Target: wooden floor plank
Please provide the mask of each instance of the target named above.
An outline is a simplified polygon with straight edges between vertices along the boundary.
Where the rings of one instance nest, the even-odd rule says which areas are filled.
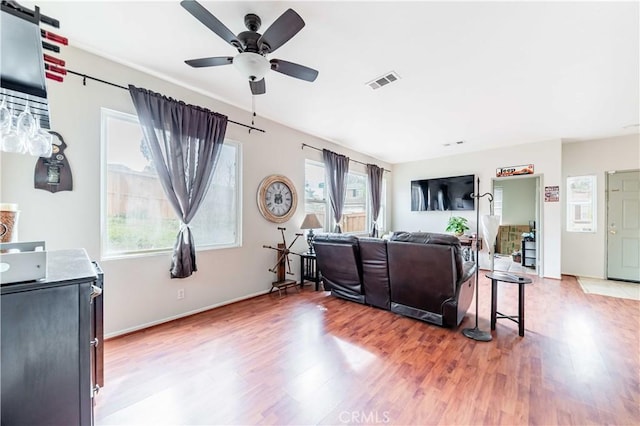
[[[95,416],[97,425],[180,424],[501,424],[640,424],[640,302],[583,293],[574,277],[565,276],[562,280],[536,279],[526,290],[526,336],[519,337],[516,323],[499,320],[491,342],[476,342],[463,336],[460,329],[474,326],[474,304],[460,328],[452,331],[381,310],[346,301],[307,288],[282,298],[269,294],[105,341],[105,386],[96,398]],[[517,286],[502,283],[498,285],[499,311],[517,313]],[[490,283],[481,273],[479,328],[489,331]]]

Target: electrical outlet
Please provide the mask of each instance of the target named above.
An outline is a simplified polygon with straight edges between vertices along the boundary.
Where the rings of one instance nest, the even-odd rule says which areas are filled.
[[[185,290],[183,289],[179,289],[177,293],[177,299],[184,299],[185,295]]]

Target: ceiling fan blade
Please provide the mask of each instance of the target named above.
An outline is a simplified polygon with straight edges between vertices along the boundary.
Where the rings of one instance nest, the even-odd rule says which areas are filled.
[[[301,17],[292,9],[288,9],[267,29],[258,41],[258,45],[263,52],[273,52],[284,44],[300,31],[305,25],[305,23]]]
[[[311,82],[315,81],[318,75],[318,71],[311,68],[294,63],[282,60],[276,59],[270,60],[272,70],[282,73],[289,76]]]
[[[237,39],[235,35],[220,21],[212,14],[195,0],[184,0],[179,4],[208,28],[228,43],[235,47],[241,52],[243,51],[242,45]]]
[[[264,78],[258,81],[249,81],[252,94],[255,95],[265,94],[266,92],[265,79],[264,81]]]
[[[207,58],[203,58],[188,60],[185,61],[185,63],[193,67],[199,68],[200,67],[209,67],[213,66],[228,65],[233,63],[233,57],[209,57]]]

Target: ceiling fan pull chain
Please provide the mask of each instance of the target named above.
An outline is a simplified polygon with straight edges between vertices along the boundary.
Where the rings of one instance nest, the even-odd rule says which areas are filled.
[[[254,120],[256,116],[255,107],[255,95],[252,95],[252,126],[255,125]],[[251,128],[249,131],[250,132]]]

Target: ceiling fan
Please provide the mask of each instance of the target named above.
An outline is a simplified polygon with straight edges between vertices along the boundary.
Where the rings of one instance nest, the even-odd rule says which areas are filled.
[[[248,30],[235,35],[221,22],[198,2],[193,0],[182,0],[181,5],[204,25],[240,52],[235,56],[211,57],[187,60],[184,62],[193,67],[207,67],[233,64],[248,79],[252,94],[257,95],[266,93],[264,76],[269,69],[292,77],[311,82],[317,78],[318,71],[302,65],[278,59],[267,60],[266,55],[272,53],[287,42],[305,26],[303,19],[291,8],[286,11],[262,34],[257,32],[261,25],[261,19],[256,15],[251,13],[244,16],[244,23]]]

